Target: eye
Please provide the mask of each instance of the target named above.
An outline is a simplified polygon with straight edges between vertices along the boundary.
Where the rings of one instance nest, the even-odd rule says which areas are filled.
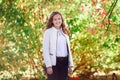
[[[58,19],[53,19],[56,21]]]
[[[61,20],[61,18],[58,18],[58,20]]]

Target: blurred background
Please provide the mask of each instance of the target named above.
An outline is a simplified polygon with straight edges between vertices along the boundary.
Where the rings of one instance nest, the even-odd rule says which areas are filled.
[[[0,0],[0,80],[44,80],[46,79],[46,75],[44,72],[43,65],[44,67],[42,52],[42,45],[43,33],[45,29],[46,21],[47,21],[50,14],[54,11],[58,11],[63,15],[67,27],[70,31],[70,35],[71,49],[73,57],[74,63],[74,69],[73,74],[69,74],[69,79],[72,80],[120,80],[119,75],[120,77],[120,0]]]

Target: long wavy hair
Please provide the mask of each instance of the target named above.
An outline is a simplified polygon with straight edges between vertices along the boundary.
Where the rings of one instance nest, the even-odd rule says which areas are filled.
[[[52,12],[50,16],[46,25],[46,29],[48,29],[52,27],[53,25],[54,27],[53,21],[53,17],[58,14],[61,16],[62,22],[61,27],[64,33],[68,35],[70,35],[70,33],[66,27],[64,21],[63,17],[62,17],[61,13],[57,12]]]

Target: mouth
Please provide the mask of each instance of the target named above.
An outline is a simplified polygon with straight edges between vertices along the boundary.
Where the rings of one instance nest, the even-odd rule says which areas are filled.
[[[57,24],[58,25],[62,23],[59,22],[55,24]]]

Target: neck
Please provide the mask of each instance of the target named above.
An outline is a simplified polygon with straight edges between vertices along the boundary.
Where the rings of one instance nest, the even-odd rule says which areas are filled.
[[[58,30],[60,30],[60,27],[54,27]]]

